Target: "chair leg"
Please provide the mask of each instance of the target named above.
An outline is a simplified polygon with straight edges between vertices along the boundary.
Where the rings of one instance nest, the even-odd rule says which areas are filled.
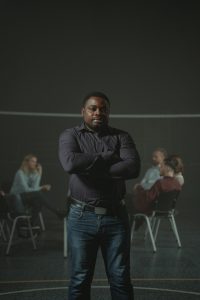
[[[152,233],[155,229],[155,228],[157,221],[156,217],[154,216],[151,221],[151,223]]]
[[[13,238],[16,226],[16,225],[18,218],[17,218],[15,219],[14,220],[12,226],[11,232],[9,240],[6,251],[6,255],[10,254],[9,253]]]
[[[156,242],[158,231],[160,224],[161,220],[158,218],[155,223],[155,229],[154,238],[155,242]]]
[[[157,250],[154,239],[154,236],[153,235],[151,226],[152,218],[147,216],[148,215],[141,214],[137,214],[134,219],[131,227],[131,242],[133,239],[133,237],[135,229],[135,223],[136,225],[135,218],[137,217],[141,217],[145,218],[146,224],[147,224],[146,235],[148,231],[148,233],[149,233],[153,249],[153,252],[156,252]]]
[[[156,217],[155,219],[153,214],[152,216],[150,216],[148,217],[151,225],[152,233],[153,233],[156,220]],[[148,227],[149,226],[146,226],[144,238],[146,239],[148,235],[149,232]]]
[[[11,247],[14,235],[14,234],[16,227],[17,221],[20,219],[26,219],[28,223],[28,226],[31,238],[33,244],[33,248],[36,249],[35,238],[34,238],[31,224],[30,219],[32,217],[28,217],[18,216],[20,217],[16,217],[13,221],[11,232],[9,240],[6,251],[6,255],[8,255],[10,251],[10,247]]]
[[[157,250],[154,239],[151,227],[150,221],[148,217],[146,215],[145,218],[147,225],[150,236],[151,242],[152,242],[153,252],[156,252]]]
[[[63,229],[63,236],[64,234],[63,238],[64,246],[63,244],[64,248],[63,247],[64,254],[64,258],[68,257],[67,256],[67,246],[68,248],[67,241],[67,217],[65,217],[64,220],[63,224],[64,228],[63,227],[64,231]]]
[[[6,222],[7,221],[3,220],[1,221],[0,222],[0,237],[2,235],[3,240],[6,241],[7,241],[6,235],[4,229],[4,225],[7,225],[5,224]]]
[[[38,214],[39,216],[41,227],[42,231],[45,231],[46,230],[43,217],[41,210]]]
[[[134,218],[131,226],[131,241],[132,243],[135,229],[135,225],[136,223]]]
[[[178,232],[174,216],[172,214],[170,217],[170,220],[172,227],[174,233],[177,241],[178,247],[181,248],[182,247]]]
[[[36,246],[35,239],[33,233],[32,226],[31,225],[30,218],[27,219],[28,225],[28,226],[31,238],[34,250],[35,249],[38,248]]]

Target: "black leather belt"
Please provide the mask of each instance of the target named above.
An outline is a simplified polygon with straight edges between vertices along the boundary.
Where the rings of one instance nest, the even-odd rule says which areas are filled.
[[[71,198],[71,203],[72,205],[83,209],[84,210],[93,212],[98,215],[116,215],[117,211],[117,209],[113,208],[96,207],[85,203],[82,201]],[[123,205],[123,203],[121,200],[120,205]]]

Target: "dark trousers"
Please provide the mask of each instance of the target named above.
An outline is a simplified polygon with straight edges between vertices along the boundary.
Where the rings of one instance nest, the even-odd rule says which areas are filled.
[[[68,294],[68,300],[91,300],[90,291],[99,247],[100,248],[103,256],[106,272],[110,286],[111,296],[113,300],[132,300],[134,299],[132,286],[130,276],[130,232],[128,216],[126,212],[125,208],[121,208],[119,215],[99,215],[94,212],[88,211],[82,208],[71,205],[68,217],[68,236],[70,261],[70,280]]]
[[[53,213],[55,213],[56,215],[57,209],[55,208],[50,204],[46,194],[48,192],[38,191],[33,191],[35,192],[30,192],[22,193],[21,196],[22,202],[25,208],[26,211],[26,209],[31,213],[32,217],[32,222],[35,223],[37,222],[38,218],[38,213],[43,209],[41,208],[45,207]]]

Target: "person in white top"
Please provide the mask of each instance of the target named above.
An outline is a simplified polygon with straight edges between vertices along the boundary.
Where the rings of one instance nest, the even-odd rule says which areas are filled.
[[[184,178],[183,174],[184,170],[184,165],[182,160],[180,156],[176,154],[172,154],[168,157],[171,158],[172,160],[172,158],[176,159],[176,160],[178,163],[176,167],[174,176],[178,181],[181,186],[183,186],[184,182]]]

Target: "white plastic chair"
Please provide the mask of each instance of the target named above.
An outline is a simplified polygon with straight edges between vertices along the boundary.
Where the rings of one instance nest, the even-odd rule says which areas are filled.
[[[8,255],[10,251],[11,246],[13,241],[14,235],[18,221],[21,220],[25,220],[23,221],[27,222],[27,229],[30,234],[30,237],[33,245],[33,249],[36,249],[35,237],[33,233],[33,228],[31,224],[31,216],[29,215],[20,215],[15,217],[11,217],[10,213],[8,213],[8,218],[10,221],[12,225],[11,226],[11,230],[7,247],[6,251],[6,255]]]
[[[160,226],[161,220],[168,220],[173,233],[174,233],[178,246],[180,249],[182,247],[177,227],[175,220],[175,208],[177,199],[180,193],[179,191],[173,190],[175,191],[163,192],[161,193],[157,199],[155,203],[155,207],[151,215],[149,217],[145,214],[140,213],[134,214],[134,219],[131,230],[131,242],[133,239],[136,219],[141,217],[145,219],[147,225],[145,234],[145,238],[149,233],[151,241],[153,249],[153,253],[157,251],[156,242],[157,237],[159,228]]]

